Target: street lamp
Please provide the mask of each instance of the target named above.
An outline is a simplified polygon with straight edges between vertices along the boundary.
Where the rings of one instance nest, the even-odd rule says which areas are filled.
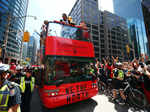
[[[6,27],[6,31],[5,31],[5,38],[4,38],[4,42],[3,45],[2,45],[3,47],[2,47],[2,58],[3,58],[3,61],[5,63],[5,56],[6,56],[6,47],[7,47],[8,35],[10,32],[9,30],[10,29],[10,24],[12,19],[15,20],[19,18],[33,17],[36,20],[37,18],[36,16],[26,15],[25,16],[18,16],[17,18],[16,16],[12,16],[9,13],[6,13],[2,15],[7,15],[7,22],[8,23]],[[21,51],[22,51],[22,42],[21,42]],[[24,29],[23,29],[23,32],[24,32]],[[24,27],[25,28],[25,27]]]

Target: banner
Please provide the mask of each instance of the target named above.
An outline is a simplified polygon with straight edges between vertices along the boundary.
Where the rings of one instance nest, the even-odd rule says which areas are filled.
[[[95,57],[93,44],[91,42],[76,40],[69,39],[65,38],[58,37],[54,37],[50,36],[52,37],[47,37],[46,40],[45,51],[45,55],[50,55],[65,56],[70,56],[85,57],[91,57],[89,58]]]

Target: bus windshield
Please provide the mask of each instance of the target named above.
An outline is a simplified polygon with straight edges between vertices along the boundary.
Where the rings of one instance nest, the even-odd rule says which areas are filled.
[[[48,28],[48,36],[54,36],[66,38],[70,39],[81,40],[88,40],[89,36],[89,34],[87,30],[84,30],[80,28],[74,27],[67,25],[62,25],[64,24],[50,22]]]
[[[83,81],[88,81],[94,79],[94,76],[90,75],[89,72],[89,63],[82,62],[66,61],[62,61],[62,60],[60,61],[56,60],[58,61],[47,60],[45,66],[46,64],[45,69],[45,83],[52,85],[57,85],[55,84],[61,81],[61,83],[73,83]]]

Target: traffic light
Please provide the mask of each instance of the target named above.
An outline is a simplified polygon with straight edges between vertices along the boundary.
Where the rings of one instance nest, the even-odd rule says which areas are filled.
[[[32,60],[28,57],[26,59],[26,61],[30,62],[28,61]]]
[[[130,53],[130,49],[129,45],[126,45],[126,49],[127,53]]]
[[[23,42],[29,42],[30,38],[30,36],[29,32],[24,32],[23,38]]]

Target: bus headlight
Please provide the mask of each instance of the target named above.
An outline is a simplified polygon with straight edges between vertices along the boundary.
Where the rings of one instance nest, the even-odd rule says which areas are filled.
[[[47,90],[43,91],[47,94],[46,95],[50,96],[54,96],[58,95],[59,89],[55,89],[57,90]]]
[[[55,93],[51,93],[51,96],[55,96]]]

